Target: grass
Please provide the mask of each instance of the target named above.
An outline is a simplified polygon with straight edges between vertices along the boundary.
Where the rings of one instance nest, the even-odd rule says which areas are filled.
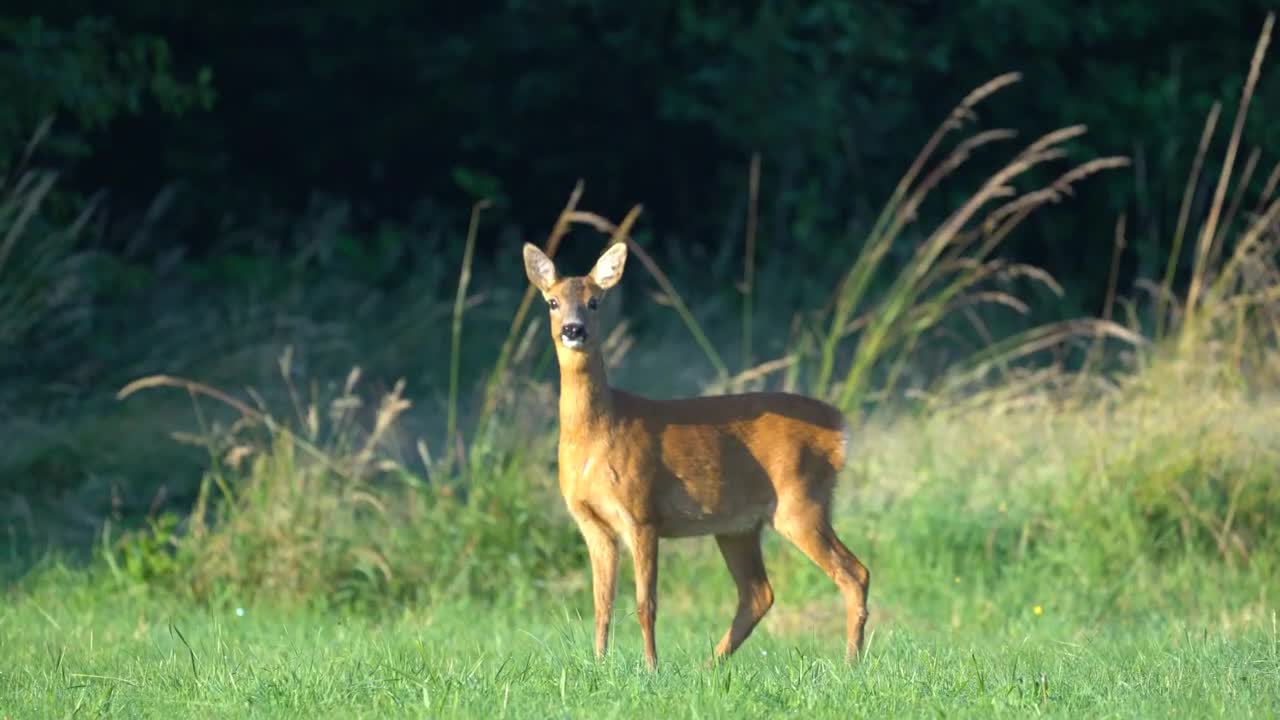
[[[65,598],[52,594],[31,598],[5,614],[13,644],[0,679],[7,717],[127,716],[132,717],[480,717],[763,717],[797,713],[812,717],[957,715],[991,717],[1274,717],[1280,710],[1280,645],[1273,626],[1226,633],[1160,620],[1129,627],[1100,626],[1096,638],[1081,641],[1072,622],[1022,610],[1007,625],[942,632],[897,628],[879,631],[864,663],[853,670],[826,654],[820,638],[780,636],[763,630],[731,665],[702,668],[709,640],[702,617],[668,616],[658,635],[669,666],[651,676],[634,660],[637,643],[625,637],[611,657],[598,665],[581,652],[588,638],[571,610],[536,617],[481,611],[461,606],[383,620],[356,619],[249,608],[244,614],[195,612],[164,600],[90,597]]]
[[[46,120],[36,131],[25,154],[9,176],[0,175],[0,353],[16,353],[25,343],[36,339],[46,342],[82,322],[86,304],[81,297],[86,289],[77,285],[87,254],[75,251],[77,237],[82,234],[93,213],[95,203],[91,203],[65,227],[52,228],[43,222],[38,212],[56,183],[56,173],[28,168],[31,151],[50,130],[52,120]]]
[[[1104,315],[993,333],[992,309],[1029,310],[1010,284],[1058,287],[1044,271],[1001,261],[998,243],[1032,212],[1058,201],[1088,173],[1121,165],[1119,158],[1080,163],[1043,189],[1015,190],[1017,177],[1059,158],[1082,129],[1065,128],[1031,143],[932,229],[914,228],[924,197],[974,151],[1009,136],[999,129],[978,132],[928,164],[977,103],[1015,78],[1001,77],[967,97],[914,162],[851,264],[836,273],[828,304],[789,316],[767,303],[771,259],[754,257],[758,164],[752,161],[741,297],[726,309],[681,297],[690,276],[665,272],[633,235],[639,205],[617,223],[579,208],[583,186],[575,188],[545,243],[551,254],[577,225],[632,244],[638,262],[624,285],[656,284],[660,302],[626,308],[605,345],[613,379],[625,387],[656,395],[780,386],[832,399],[855,418],[854,449],[837,495],[834,526],[872,571],[868,655],[852,668],[839,660],[843,621],[832,583],[788,545],[768,535],[765,556],[779,603],[736,658],[717,668],[702,665],[732,613],[733,587],[709,537],[661,544],[658,675],[643,671],[625,562],[611,658],[592,661],[586,554],[556,489],[554,359],[519,267],[475,267],[481,203],[473,211],[454,292],[445,300],[440,267],[402,293],[350,307],[359,287],[297,281],[266,323],[299,328],[304,347],[284,351],[245,330],[262,309],[229,304],[223,319],[204,314],[129,325],[122,352],[165,338],[135,362],[111,414],[80,405],[81,434],[115,450],[120,476],[85,471],[98,506],[66,504],[93,532],[92,560],[27,551],[42,527],[21,486],[0,514],[12,583],[0,594],[0,718],[66,716],[669,716],[676,717],[924,715],[1273,717],[1280,714],[1280,524],[1280,405],[1273,393],[1280,376],[1280,204],[1271,181],[1257,197],[1245,197],[1257,155],[1232,177],[1240,130],[1272,23],[1267,21],[1208,212],[1191,209],[1219,111],[1208,119],[1173,242],[1196,237],[1186,295],[1170,263],[1149,299],[1114,292],[1125,232],[1121,218]],[[8,433],[0,464],[29,479],[77,462],[69,430]],[[20,185],[0,208],[25,253],[42,186]],[[204,340],[210,360],[171,372],[170,354],[196,337],[175,332],[186,324],[194,334],[225,325],[245,334]],[[380,377],[420,362],[419,398],[404,381],[379,385]],[[168,462],[160,428],[192,449],[184,466]],[[15,306],[53,312],[55,298],[29,293]],[[683,337],[633,331],[630,322],[679,328]],[[28,337],[30,321],[10,312],[8,337]],[[332,362],[355,355],[371,362],[340,374]],[[764,326],[792,328],[787,338],[752,332]],[[426,357],[405,360],[401,347],[427,348]],[[920,243],[895,261],[913,231]]]
[[[875,569],[870,640],[864,661],[850,668],[840,659],[840,603],[829,581],[773,536],[766,549],[779,598],[775,609],[732,661],[716,668],[703,665],[732,612],[732,585],[709,544],[699,541],[664,544],[658,641],[663,664],[656,676],[643,668],[634,613],[620,603],[611,655],[601,664],[591,659],[589,610],[583,575],[531,596],[512,592],[486,602],[462,594],[435,604],[391,607],[376,613],[275,604],[234,597],[198,605],[144,584],[121,584],[108,575],[49,565],[8,598],[0,615],[0,717],[286,717],[761,717],[796,714],[812,717],[957,715],[992,717],[1273,717],[1280,712],[1280,640],[1276,626],[1276,567],[1265,564],[1245,568],[1180,561],[1105,569],[1077,543],[1053,543],[1019,554],[1010,549],[983,563],[981,511],[950,513],[937,504],[896,502],[873,514],[854,513],[847,502],[836,522]]]

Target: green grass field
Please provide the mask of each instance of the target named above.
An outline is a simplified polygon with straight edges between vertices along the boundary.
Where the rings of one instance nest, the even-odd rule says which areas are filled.
[[[517,607],[461,601],[371,614],[224,603],[198,608],[169,594],[88,577],[84,571],[46,568],[21,591],[7,594],[0,618],[0,717],[687,717],[1048,716],[1069,717],[1274,717],[1280,713],[1280,644],[1275,615],[1276,580],[1259,572],[1225,572],[1193,567],[1136,570],[1130,577],[1085,578],[1043,560],[1021,562],[994,580],[989,568],[974,567],[971,576],[951,576],[938,557],[913,560],[907,552],[887,551],[876,556],[870,641],[863,661],[851,667],[841,660],[842,629],[837,596],[796,554],[773,541],[767,556],[781,566],[775,610],[732,660],[716,668],[704,665],[733,608],[727,573],[707,565],[715,548],[693,542],[688,553],[666,551],[658,637],[662,663],[656,675],[644,669],[625,584],[614,627],[615,644],[605,663],[592,660],[585,587],[548,593],[536,603]],[[1126,583],[1163,585],[1166,593],[1129,592]]]

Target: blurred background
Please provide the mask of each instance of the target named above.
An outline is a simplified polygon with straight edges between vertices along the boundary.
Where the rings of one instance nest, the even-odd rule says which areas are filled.
[[[487,260],[518,237],[541,236],[577,178],[589,181],[593,208],[616,216],[641,201],[654,253],[712,257],[718,270],[738,248],[750,155],[762,155],[760,251],[771,261],[783,250],[800,268],[820,271],[854,248],[837,240],[872,220],[927,135],[965,93],[999,74],[1018,70],[1026,81],[982,110],[984,122],[1033,135],[1080,122],[1090,131],[1070,148],[1078,156],[1126,154],[1136,167],[1092,182],[1068,211],[1048,213],[1008,246],[1011,254],[1042,264],[1060,276],[1076,309],[1095,310],[1101,301],[1115,215],[1127,211],[1133,224],[1123,276],[1157,275],[1201,126],[1213,102],[1238,97],[1266,2],[1095,3],[986,1],[954,6],[943,3],[651,3],[639,8],[608,2],[480,3],[454,7],[381,2],[199,8],[185,4],[118,2],[106,13],[82,2],[8,3],[3,20],[5,104],[0,130],[5,169],[12,171],[41,121],[55,119],[34,158],[61,171],[59,196],[103,197],[95,248],[138,264],[181,251],[183,263],[296,248],[318,217],[341,224],[353,251],[371,263],[389,252],[451,267],[460,259],[422,237],[461,234],[471,202],[482,196],[496,200],[477,250]],[[1245,128],[1248,145],[1274,151],[1280,130],[1257,112]],[[1273,107],[1280,81],[1265,73],[1255,102]],[[410,273],[400,271],[372,279],[391,285]]]
[[[15,567],[46,552],[106,553],[136,578],[162,577],[197,593],[228,584],[271,592],[401,596],[473,582],[512,562],[544,579],[584,561],[574,530],[556,511],[553,458],[556,376],[539,300],[527,306],[520,243],[545,243],[580,179],[579,208],[616,222],[642,204],[631,237],[652,263],[633,260],[610,311],[612,378],[653,397],[761,387],[801,390],[839,402],[850,415],[934,413],[931,397],[957,407],[998,386],[1004,412],[1072,379],[1073,403],[1133,390],[1116,373],[1156,387],[1188,387],[1186,376],[1141,374],[1170,343],[1197,278],[1267,295],[1275,255],[1255,252],[1232,266],[1233,250],[1267,216],[1280,155],[1280,73],[1263,71],[1230,145],[1268,3],[1245,0],[1069,2],[656,2],[278,3],[9,1],[0,12],[0,532]],[[1251,464],[1249,493],[1212,486],[1184,505],[1168,487],[1134,489],[1137,538],[1192,538],[1217,556],[1266,544],[1264,509],[1276,491]],[[1231,383],[1213,373],[1205,388],[1246,388],[1271,339],[1251,323],[1275,309],[1251,295],[1214,316],[1245,324],[1205,327],[1190,346],[1257,349],[1230,354]],[[310,565],[264,551],[305,526],[341,536]],[[584,273],[608,237],[575,225],[556,254],[565,272]],[[991,554],[985,514],[954,534],[959,553]],[[1049,132],[1075,126],[1005,181],[983,186]],[[862,500],[886,493],[885,462],[856,470]],[[1021,196],[1035,212],[954,215],[981,194],[984,213]],[[1058,532],[1025,519],[1009,522],[1011,554],[1030,532]],[[1234,439],[1217,449],[1234,462],[1275,461],[1238,450]],[[118,399],[125,384],[160,373],[171,378]],[[413,543],[434,542],[448,563],[412,554]],[[961,121],[924,157],[931,135],[950,117]],[[964,103],[969,93],[1008,72],[1020,76]],[[489,497],[469,526],[451,503],[473,506]],[[269,565],[253,570],[226,559],[257,554]],[[449,544],[431,519],[449,507]],[[303,579],[271,591],[285,565]],[[894,195],[905,176],[923,194]],[[1167,469],[1133,477],[1188,478]],[[1120,543],[1111,559],[1145,551]],[[1028,494],[1027,513],[1051,512]]]

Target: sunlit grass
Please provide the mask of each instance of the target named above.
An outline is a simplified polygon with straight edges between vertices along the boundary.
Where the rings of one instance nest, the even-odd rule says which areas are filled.
[[[709,572],[706,562],[682,554],[665,560],[658,640],[663,665],[655,675],[643,668],[634,614],[619,605],[614,648],[602,664],[591,659],[586,593],[544,592],[532,604],[478,603],[463,596],[436,605],[407,607],[372,614],[278,606],[231,596],[213,606],[184,604],[171,595],[55,567],[45,568],[0,609],[0,711],[7,717],[317,717],[615,717],[918,716],[939,713],[970,716],[1270,717],[1280,710],[1280,640],[1275,627],[1274,591],[1258,573],[1176,564],[1157,572],[1149,567],[1081,586],[1081,573],[1039,558],[953,567],[939,550],[910,559],[905,548],[873,553],[879,570],[867,654],[858,665],[846,666],[839,650],[839,604],[827,582],[791,559],[785,547],[771,543],[766,556],[778,564],[776,609],[728,664],[705,666],[715,639],[729,619],[734,595],[726,572]],[[1153,583],[1116,601],[1107,584]]]

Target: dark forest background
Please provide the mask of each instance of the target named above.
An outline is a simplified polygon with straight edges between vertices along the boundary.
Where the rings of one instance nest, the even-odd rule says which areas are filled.
[[[918,149],[963,96],[997,75],[1016,70],[1023,80],[980,106],[977,128],[1015,128],[1018,147],[1051,130],[1082,122],[1089,133],[1068,143],[1072,163],[1121,154],[1132,165],[1089,178],[1061,203],[1035,214],[1001,247],[1002,255],[1046,268],[1063,287],[1029,304],[1037,320],[1099,315],[1109,299],[1117,217],[1128,222],[1114,281],[1121,296],[1164,273],[1178,211],[1206,116],[1217,101],[1224,105],[1202,175],[1214,180],[1268,3],[1244,0],[940,3],[576,1],[291,3],[11,0],[0,11],[0,338],[0,476],[27,497],[77,498],[70,515],[189,502],[194,484],[175,470],[205,463],[163,435],[193,422],[189,399],[119,402],[113,395],[123,384],[148,373],[169,372],[236,389],[273,375],[282,347],[298,347],[290,372],[339,379],[353,363],[384,382],[407,376],[419,430],[438,433],[459,403],[465,420],[526,284],[516,251],[521,241],[542,242],[577,180],[586,181],[585,207],[617,220],[636,202],[645,206],[635,236],[688,298],[734,372],[789,352],[798,312],[823,306]],[[685,332],[671,312],[643,313],[632,303],[626,315],[639,345],[664,350],[634,354],[620,373],[669,381],[653,394],[697,391],[708,374],[698,351],[680,354],[660,342]],[[1280,152],[1280,74],[1262,72],[1235,169],[1256,198]],[[1009,156],[984,150],[934,191],[891,252],[901,256]],[[754,351],[736,349],[750,163],[760,156],[758,258]],[[471,207],[481,198],[493,201],[480,226],[459,381],[444,360]],[[567,269],[584,272],[601,242],[566,242]],[[1192,218],[1204,216],[1216,184],[1202,181],[1191,199]],[[653,283],[636,269],[623,296],[655,298]],[[1176,259],[1178,288],[1192,261],[1189,241]],[[1044,184],[1061,171],[1035,170],[1024,185]],[[546,355],[535,371],[550,378]]]
[[[541,236],[577,177],[588,181],[595,208],[616,214],[641,201],[654,249],[714,253],[741,216],[750,153],[763,156],[761,250],[794,247],[808,267],[821,269],[825,255],[853,227],[868,224],[931,129],[966,92],[1001,72],[1020,71],[1024,82],[984,110],[986,124],[1013,127],[1027,136],[1077,122],[1089,125],[1077,156],[1128,154],[1135,167],[1091,182],[1069,211],[1048,213],[1010,244],[1014,252],[1055,272],[1085,309],[1101,301],[1116,214],[1126,212],[1134,224],[1125,275],[1156,275],[1204,117],[1215,100],[1235,101],[1267,2],[1106,2],[703,3],[659,1],[640,5],[608,2],[223,4],[46,1],[8,3],[0,18],[1,154],[10,169],[41,120],[55,118],[37,157],[64,172],[58,188],[87,197],[103,191],[101,248],[138,257],[180,250],[189,258],[282,245],[309,210],[348,204],[354,241],[365,246],[422,223],[463,227],[470,204],[482,195],[499,201],[496,219],[526,236]],[[1280,106],[1280,82],[1265,73],[1245,140],[1265,152],[1280,150],[1280,128],[1265,109]],[[490,232],[479,239],[481,255],[512,246],[509,236]],[[129,246],[143,218],[156,228],[147,247]],[[431,256],[434,248],[405,247],[406,254]]]

